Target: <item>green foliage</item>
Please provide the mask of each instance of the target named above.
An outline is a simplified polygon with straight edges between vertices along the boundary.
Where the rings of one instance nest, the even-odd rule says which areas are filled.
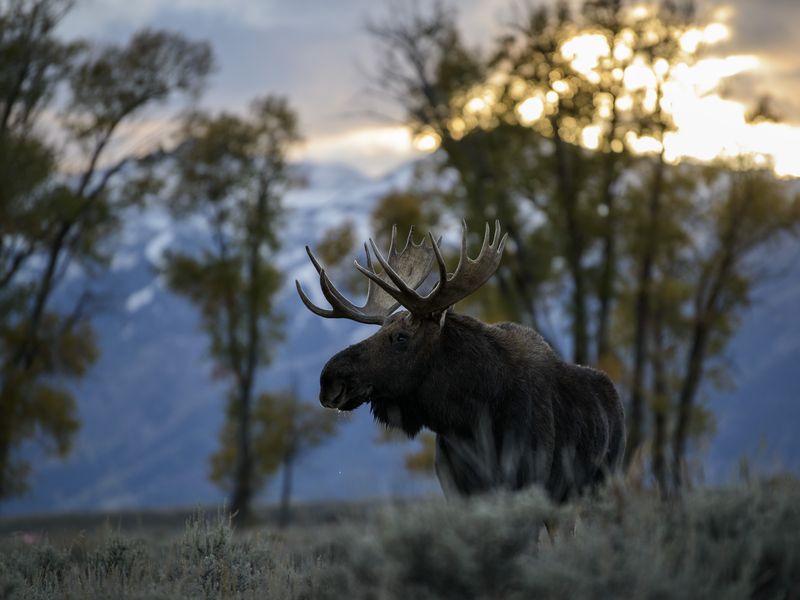
[[[242,256],[215,256],[209,253],[199,259],[185,255],[174,254],[169,257],[165,271],[168,283],[172,290],[189,298],[198,308],[202,316],[204,325],[210,339],[210,350],[217,363],[215,375],[222,378],[232,376],[244,370],[244,352],[249,334],[249,324],[245,316],[251,308],[251,296],[255,295],[256,316],[264,321],[255,349],[260,363],[270,362],[274,342],[282,338],[282,319],[273,313],[272,299],[280,287],[282,279],[280,272],[270,264],[262,263],[257,266],[256,283],[249,282]]]
[[[381,198],[375,206],[371,214],[372,229],[375,233],[375,239],[380,242],[379,248],[388,248],[393,226],[397,228],[397,242],[401,249],[412,227],[417,231],[416,239],[425,234],[427,229],[436,221],[436,217],[425,204],[423,198],[415,193],[394,191]]]
[[[117,532],[81,536],[65,543],[5,539],[0,546],[0,577],[5,595],[28,598],[143,597],[337,598],[570,598],[790,598],[800,585],[800,488],[794,479],[773,479],[732,488],[688,491],[681,504],[665,504],[652,495],[624,489],[617,482],[595,497],[557,508],[536,490],[510,495],[489,496],[465,502],[420,501],[339,519],[336,526],[300,525],[277,534],[266,527],[246,534],[233,530],[227,518],[192,517],[179,536],[128,537]]]
[[[405,466],[407,470],[413,474],[433,477],[434,473],[436,438],[432,432],[423,432],[418,438],[419,447],[415,451],[408,453],[405,457]]]
[[[123,119],[134,115],[146,106],[165,101],[177,91],[195,95],[199,93],[212,64],[211,50],[207,44],[191,42],[179,34],[152,30],[143,30],[134,34],[126,46],[97,46],[89,50],[70,76],[71,99],[66,121],[79,140],[106,136]]]
[[[351,220],[345,220],[341,224],[331,227],[324,232],[322,238],[317,245],[316,252],[325,265],[337,265],[346,262],[350,259],[357,246],[357,241],[355,237],[354,231],[355,223]]]

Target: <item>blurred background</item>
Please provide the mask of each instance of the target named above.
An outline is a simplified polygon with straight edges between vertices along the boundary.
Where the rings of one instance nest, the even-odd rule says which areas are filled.
[[[626,468],[632,480],[664,491],[727,482],[746,471],[764,473],[799,470],[800,308],[800,40],[791,27],[800,21],[800,5],[792,0],[635,3],[610,0],[413,2],[277,2],[0,0],[0,515],[220,505],[246,513],[252,503],[397,497],[440,493],[432,472],[432,441],[428,433],[411,442],[377,428],[366,409],[343,415],[324,410],[317,401],[319,370],[336,351],[375,332],[369,325],[318,318],[301,306],[294,279],[321,305],[325,303],[303,245],[314,248],[340,288],[359,299],[367,286],[351,265],[370,235],[385,249],[391,228],[439,233],[454,254],[463,218],[474,234],[473,254],[485,221],[499,219],[510,238],[500,271],[480,292],[456,308],[489,321],[512,320],[536,327],[566,360],[601,367],[613,378],[626,404],[629,432]]]

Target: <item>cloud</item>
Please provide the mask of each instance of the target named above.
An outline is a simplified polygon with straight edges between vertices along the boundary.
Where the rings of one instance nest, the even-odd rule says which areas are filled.
[[[275,25],[275,2],[255,2],[251,0],[228,0],[221,2],[214,0],[173,0],[169,3],[162,0],[86,0],[78,5],[66,18],[61,28],[62,32],[69,36],[93,36],[105,31],[121,27],[127,29],[153,25],[164,13],[200,13],[237,22],[242,26],[252,28],[266,28]]]
[[[367,127],[349,130],[339,134],[321,136],[310,140],[303,146],[298,148],[295,158],[319,162],[341,162],[354,166],[364,173],[373,176],[378,176],[407,161],[422,154],[414,148],[411,133],[408,128],[401,126],[386,126],[384,127]]]

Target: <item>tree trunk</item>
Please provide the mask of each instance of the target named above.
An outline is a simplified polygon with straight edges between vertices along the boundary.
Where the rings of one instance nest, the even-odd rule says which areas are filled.
[[[687,362],[687,372],[680,392],[677,419],[673,437],[672,470],[672,481],[674,490],[679,493],[685,481],[683,470],[686,446],[691,416],[692,405],[701,380],[708,334],[708,323],[702,314],[697,320],[693,329],[691,350]]]
[[[294,461],[294,456],[292,452],[288,452],[283,463],[283,473],[280,498],[279,527],[285,527],[290,521],[291,516],[290,509],[290,504],[292,489],[292,481]]]
[[[629,465],[643,439],[644,401],[644,382],[648,356],[648,333],[651,326],[650,304],[653,266],[656,256],[659,233],[658,222],[660,218],[664,163],[662,150],[655,165],[654,180],[648,210],[646,225],[644,229],[645,241],[639,268],[635,309],[634,360],[631,387],[630,411],[626,457],[626,465]]]
[[[666,498],[668,493],[665,457],[664,451],[666,443],[668,410],[667,383],[664,361],[665,352],[662,313],[660,308],[655,311],[653,322],[653,336],[654,352],[652,360],[653,370],[653,392],[654,400],[652,409],[653,415],[653,435],[651,444],[652,470],[662,498]]]
[[[578,200],[573,181],[578,176],[575,169],[570,169],[568,163],[567,150],[563,141],[558,134],[556,125],[554,139],[559,187],[559,195],[562,201],[566,228],[565,245],[565,255],[573,283],[572,296],[573,320],[573,361],[578,364],[586,364],[588,360],[588,337],[586,299],[587,287],[582,263],[584,252],[584,239],[578,217]]]
[[[9,495],[9,490],[12,486],[11,482],[6,480],[10,477],[10,470],[9,466],[10,460],[10,455],[9,448],[10,444],[7,438],[8,433],[4,431],[1,435],[4,436],[0,440],[0,506],[2,506],[2,500]]]
[[[617,260],[616,251],[616,236],[614,223],[615,215],[614,198],[611,194],[607,199],[606,204],[608,211],[608,216],[602,242],[602,251],[603,255],[598,294],[599,303],[597,333],[597,349],[596,353],[597,359],[597,364],[602,365],[610,352],[610,322],[615,288]]]
[[[602,366],[610,351],[610,323],[615,291],[615,283],[617,275],[616,228],[616,214],[615,197],[613,189],[617,178],[617,156],[608,145],[604,159],[603,203],[607,211],[602,241],[602,264],[598,289],[599,307],[596,340],[596,352],[597,364]],[[611,130],[609,136],[612,140],[616,134],[617,120],[616,108],[612,108],[613,113],[610,125]]]
[[[519,300],[519,304],[523,314],[527,314],[530,324],[533,328],[538,330],[538,316],[536,306],[536,291],[538,284],[530,270],[530,260],[527,254],[525,247],[513,222],[509,221],[505,224],[507,233],[516,243],[515,266],[512,270],[512,275]]]
[[[251,448],[250,418],[251,408],[251,387],[249,382],[244,382],[240,385],[238,402],[239,410],[237,427],[238,447],[238,452],[234,483],[234,488],[231,501],[231,511],[235,525],[241,525],[247,523],[250,517],[252,496],[254,492],[253,485],[254,466]]]

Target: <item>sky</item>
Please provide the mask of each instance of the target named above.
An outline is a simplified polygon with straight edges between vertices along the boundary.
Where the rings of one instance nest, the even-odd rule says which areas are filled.
[[[374,65],[374,45],[364,28],[369,19],[384,17],[404,3],[400,0],[82,0],[61,25],[61,35],[122,43],[139,27],[174,29],[191,38],[210,41],[216,57],[216,67],[200,105],[211,110],[243,111],[251,99],[267,94],[285,95],[298,112],[305,141],[298,156],[312,160],[343,162],[375,176],[422,152],[396,119],[402,115],[368,93],[368,72]],[[738,61],[709,63],[697,77],[719,81],[713,90],[702,90],[684,114],[684,136],[673,144],[674,153],[703,159],[734,147],[781,152],[775,168],[780,174],[800,177],[800,134],[800,38],[795,31],[800,23],[800,0],[705,0],[698,2],[699,14],[725,23],[731,35],[709,51],[711,58],[740,57]],[[457,3],[460,27],[469,43],[486,48],[509,20],[520,0],[461,0]],[[763,94],[771,95],[786,124],[779,127],[746,128],[739,113]],[[152,141],[169,129],[162,116],[155,113],[139,134]],[[720,80],[721,68],[735,74]],[[411,0],[425,7],[427,0]]]

